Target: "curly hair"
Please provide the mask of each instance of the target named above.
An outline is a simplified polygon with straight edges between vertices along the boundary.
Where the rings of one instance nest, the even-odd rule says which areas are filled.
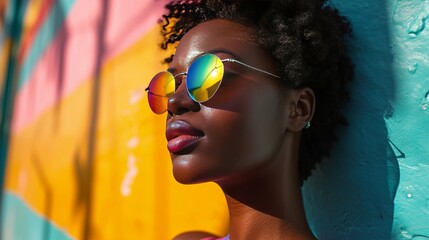
[[[348,20],[339,14],[338,10],[327,4],[325,0],[274,0],[270,1],[252,0],[184,0],[169,2],[165,7],[169,12],[160,19],[161,30],[164,40],[161,44],[161,48],[166,49],[171,45],[175,46],[188,31],[200,23],[214,19],[222,19],[234,21],[256,30],[258,44],[269,52],[277,61],[281,79],[288,87],[295,88],[309,87],[314,91],[317,105],[310,129],[303,130],[299,158],[300,177],[303,182],[311,175],[311,171],[323,157],[329,156],[332,143],[337,140],[335,133],[335,127],[339,124],[346,125],[346,121],[340,112],[340,108],[348,98],[346,83],[352,79],[354,74],[354,66],[349,56],[345,42],[346,38],[351,36],[351,26]],[[169,63],[174,55],[164,61]]]

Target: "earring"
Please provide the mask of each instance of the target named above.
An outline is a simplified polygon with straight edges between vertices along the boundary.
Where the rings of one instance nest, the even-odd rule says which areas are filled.
[[[305,126],[304,129],[309,129],[311,125],[310,122],[311,121],[308,121]]]

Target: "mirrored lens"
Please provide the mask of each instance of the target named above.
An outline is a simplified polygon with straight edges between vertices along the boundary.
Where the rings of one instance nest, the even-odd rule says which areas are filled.
[[[188,92],[191,97],[194,101],[200,102],[204,102],[208,100],[215,94],[219,87],[224,73],[224,66],[222,61],[215,55],[211,54],[207,54],[202,56],[198,58],[193,62],[188,70],[186,81]]]
[[[174,77],[171,73],[167,71],[163,71],[155,75],[151,81],[149,85],[148,100],[150,107],[154,113],[158,114],[162,114],[167,110],[168,104],[168,99],[175,91],[175,82]]]

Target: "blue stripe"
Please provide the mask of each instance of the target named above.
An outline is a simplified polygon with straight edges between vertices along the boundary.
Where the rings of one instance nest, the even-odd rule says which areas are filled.
[[[67,240],[74,239],[65,232],[32,210],[23,200],[12,193],[8,192],[4,192],[3,201],[1,234],[0,239],[17,240],[28,239],[37,240]]]
[[[31,47],[30,51],[22,66],[21,71],[18,82],[18,89],[21,89],[24,84],[29,80],[29,77],[40,58],[47,48],[51,43],[56,35],[60,27],[63,25],[64,21],[73,5],[75,2],[75,0],[57,0],[51,10],[44,23],[37,34],[35,38],[34,42]]]

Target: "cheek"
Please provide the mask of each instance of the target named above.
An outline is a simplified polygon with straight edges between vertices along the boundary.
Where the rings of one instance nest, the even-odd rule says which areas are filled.
[[[196,149],[190,154],[179,156],[173,156],[173,170],[177,181],[184,183],[192,183],[210,181],[245,172],[266,163],[272,159],[283,138],[285,124],[285,120],[279,105],[280,100],[278,88],[243,83],[240,87],[234,86],[230,92],[226,87],[211,101],[201,105],[201,110],[194,115],[202,125],[205,136]]]
[[[283,135],[283,122],[282,115],[279,111],[279,97],[278,90],[269,87],[261,86],[250,86],[242,89],[239,94],[234,94],[234,98],[229,101],[228,109],[233,111],[219,110],[221,109],[212,110],[210,118],[213,125],[213,130],[212,135],[209,139],[213,141],[213,146],[217,146],[212,154],[217,155],[226,166],[230,166],[231,169],[241,169],[255,166],[266,162],[271,159],[281,140]]]
[[[247,133],[248,145],[251,154],[250,158],[256,161],[265,161],[270,160],[281,141],[284,131],[284,117],[280,110],[280,99],[276,89],[268,88],[258,88],[251,94],[247,102],[245,110],[247,110],[242,114],[245,118],[245,128]]]

